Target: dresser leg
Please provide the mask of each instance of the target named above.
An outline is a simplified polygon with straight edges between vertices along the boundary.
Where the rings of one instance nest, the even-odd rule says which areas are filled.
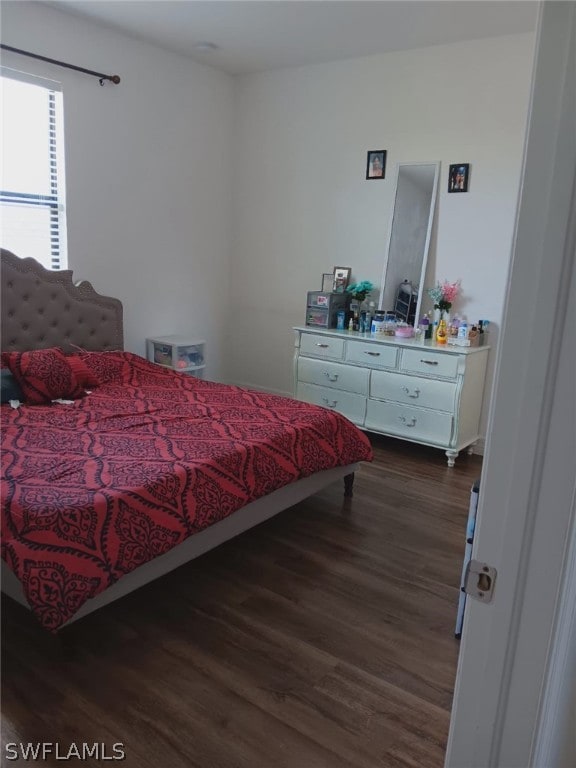
[[[454,467],[455,465],[455,459],[458,457],[459,453],[458,451],[453,451],[447,450],[445,453],[447,457],[448,461],[448,467]]]
[[[353,489],[354,477],[356,476],[352,473],[344,476],[344,497],[353,497]]]

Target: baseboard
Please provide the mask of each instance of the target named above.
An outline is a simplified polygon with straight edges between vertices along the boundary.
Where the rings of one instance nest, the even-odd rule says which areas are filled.
[[[482,437],[477,440],[473,447],[473,454],[484,456],[485,451],[486,439]]]

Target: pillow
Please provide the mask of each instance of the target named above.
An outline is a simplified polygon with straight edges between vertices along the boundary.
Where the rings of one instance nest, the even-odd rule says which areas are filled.
[[[7,368],[0,368],[0,385],[1,403],[3,404],[7,403],[11,400],[17,400],[24,401],[24,396],[18,384],[10,370]]]
[[[76,377],[77,381],[83,388],[92,389],[99,386],[100,382],[93,372],[90,370],[82,358],[76,354],[66,356],[66,359]]]
[[[79,383],[63,352],[57,348],[19,352],[6,352],[2,354],[2,363],[9,368],[21,389],[24,397],[24,401],[33,405],[45,404],[56,398],[74,399],[83,395],[83,388]]]

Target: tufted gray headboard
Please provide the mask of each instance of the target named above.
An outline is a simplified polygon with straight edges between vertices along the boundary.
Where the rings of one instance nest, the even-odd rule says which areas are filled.
[[[5,249],[1,249],[1,351],[22,351],[59,346],[66,352],[73,351],[76,346],[89,351],[123,350],[123,310],[121,302],[117,299],[99,295],[88,281],[74,285],[71,270],[48,271],[32,258],[21,259]]]

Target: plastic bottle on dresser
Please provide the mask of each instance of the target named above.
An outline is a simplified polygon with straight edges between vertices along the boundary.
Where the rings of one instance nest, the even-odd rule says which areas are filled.
[[[385,314],[383,311],[377,310],[372,318],[371,325],[371,333],[375,335],[383,335],[384,331],[385,319]]]
[[[419,328],[421,332],[421,339],[424,340],[430,338],[429,334],[430,328],[430,323],[429,318],[427,313],[424,314],[419,323]]]
[[[376,310],[376,305],[374,301],[369,301],[368,308],[366,312],[366,316],[365,333],[371,333],[372,320],[375,314]]]
[[[435,339],[437,344],[442,344],[442,345],[447,343],[447,336],[448,332],[446,323],[445,319],[441,317],[438,324],[436,331]]]
[[[387,336],[394,336],[397,324],[397,320],[396,315],[391,311],[385,312],[385,317],[383,333]]]

